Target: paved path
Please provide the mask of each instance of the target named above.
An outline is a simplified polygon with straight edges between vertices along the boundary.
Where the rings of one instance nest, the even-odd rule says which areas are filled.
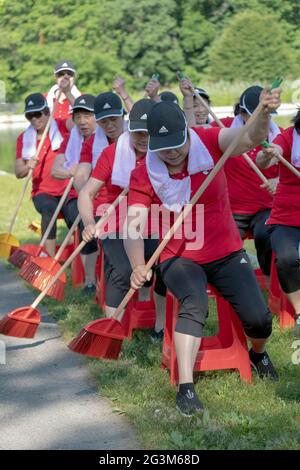
[[[43,318],[35,338],[31,340],[9,337],[0,335],[0,341],[4,341],[6,346],[6,365],[1,364],[0,355],[0,449],[40,449],[44,450],[71,449],[94,449],[99,450],[122,449],[135,449],[139,447],[134,431],[124,417],[112,413],[109,402],[98,395],[95,384],[88,373],[85,360],[80,356],[70,352],[61,338],[58,326],[47,314],[46,309],[41,309]],[[30,304],[35,297],[12,270],[5,268],[0,262],[0,317],[17,307]]]

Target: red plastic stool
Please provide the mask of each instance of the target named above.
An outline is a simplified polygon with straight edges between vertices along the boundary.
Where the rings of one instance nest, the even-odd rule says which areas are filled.
[[[209,287],[208,292],[210,297],[212,297],[216,300],[219,325],[219,330],[217,335],[202,338],[201,345],[195,362],[194,371],[220,370],[223,369],[238,369],[241,378],[251,384],[252,377],[247,342],[242,325],[231,305],[213,288]],[[175,346],[173,339],[173,334],[177,320],[180,302],[168,291],[167,296],[166,319],[163,344],[162,359],[162,367],[170,369],[170,381],[173,385],[178,382],[178,370]]]
[[[78,254],[73,261],[71,265],[72,283],[72,287],[75,288],[80,287],[84,283],[85,275],[84,268],[80,254]],[[80,232],[78,227],[74,233],[74,240],[73,251],[80,243]]]
[[[271,311],[274,315],[278,316],[279,322],[281,328],[290,328],[294,326],[296,316],[295,311],[292,305],[285,294],[282,290],[279,282],[275,260],[275,255],[273,252],[272,259],[270,284],[268,304]]]
[[[145,329],[154,327],[156,318],[156,312],[153,297],[153,289],[151,289],[151,299],[148,301],[138,301],[138,290],[135,294],[127,306],[121,322],[124,328],[126,336],[131,339],[132,333],[134,329]],[[101,309],[104,309],[105,303],[105,295],[106,291],[104,271],[104,253],[102,249],[100,254],[101,261],[99,261],[97,272],[97,280],[98,290],[97,296],[98,304]]]

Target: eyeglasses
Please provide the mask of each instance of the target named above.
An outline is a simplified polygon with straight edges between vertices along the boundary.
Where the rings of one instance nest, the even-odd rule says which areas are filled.
[[[30,121],[34,118],[38,119],[39,118],[41,117],[43,113],[39,111],[37,112],[30,112],[25,114],[26,119]]]
[[[62,70],[56,73],[56,75],[57,77],[61,77],[67,75],[71,77],[72,77],[76,74],[72,71],[68,70]]]

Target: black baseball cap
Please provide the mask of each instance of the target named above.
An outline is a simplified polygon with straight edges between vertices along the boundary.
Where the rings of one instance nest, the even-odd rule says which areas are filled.
[[[147,124],[149,136],[149,140],[148,147],[150,151],[156,151],[177,148],[183,146],[187,139],[187,123],[183,112],[177,104],[169,101],[161,101],[163,102],[156,103],[151,110],[148,116]]]
[[[147,124],[148,114],[152,109],[156,102],[150,99],[141,99],[134,104],[130,112],[129,117],[129,121],[128,130],[131,132],[140,131],[144,131],[148,132]]]
[[[29,95],[25,98],[25,109],[24,113],[26,114],[32,112],[36,112],[41,111],[49,107],[46,98],[40,93],[34,93]]]
[[[209,102],[210,102],[210,98],[208,94],[204,89],[197,87],[195,87],[195,92],[196,90],[198,94],[204,98]]]
[[[248,114],[248,115],[252,115],[259,103],[260,95],[263,89],[261,86],[252,86],[248,88],[242,93],[239,103],[240,110]]]
[[[95,97],[92,95],[88,94],[84,94],[76,98],[72,107],[72,112],[79,109],[83,109],[91,112],[94,113],[94,109]]]
[[[95,110],[96,122],[104,118],[116,116],[124,116],[124,111],[123,107],[122,102],[119,96],[112,92],[106,92],[98,95],[95,99]]]
[[[76,71],[75,68],[72,62],[71,62],[67,60],[62,60],[55,65],[54,70],[54,74],[56,74],[60,72],[60,71],[67,70],[72,71],[75,75]]]
[[[163,91],[163,92],[159,94],[161,101],[169,101],[173,102],[177,104],[179,104],[179,101],[177,95],[170,91]]]

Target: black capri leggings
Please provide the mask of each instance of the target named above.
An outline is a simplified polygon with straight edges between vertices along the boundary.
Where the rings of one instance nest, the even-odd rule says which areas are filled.
[[[241,237],[243,240],[246,236],[249,230],[253,236],[259,264],[262,271],[266,276],[270,276],[272,254],[271,239],[272,227],[265,224],[266,220],[270,217],[270,209],[261,211],[253,215],[233,214],[234,219],[240,232]]]
[[[132,271],[130,263],[124,248],[123,239],[104,238],[100,242],[104,252],[104,270],[106,286],[106,305],[110,307],[117,307],[119,305],[130,288],[130,278]],[[158,245],[158,240],[152,239],[144,239],[144,248],[145,258],[147,261],[151,257]],[[159,270],[156,274],[155,291],[158,295],[166,296],[166,288],[161,278]],[[153,284],[151,280],[150,282],[145,283],[145,286]]]
[[[300,289],[300,255],[299,251],[300,235],[300,227],[296,227],[279,225],[274,225],[271,239],[273,251],[275,252],[275,258],[278,274],[279,281],[282,288],[285,293],[292,293]]]
[[[36,209],[41,215],[41,220],[42,234],[44,234],[51,219],[60,201],[60,197],[53,196],[45,193],[41,193],[33,197],[33,202]],[[69,229],[75,220],[78,214],[77,203],[77,199],[72,199],[65,202],[60,210],[62,214]],[[56,239],[56,221],[49,234],[48,239]]]
[[[174,257],[164,262],[160,265],[163,280],[167,287],[180,301],[179,317],[175,328],[177,332],[197,337],[202,337],[203,328],[208,314],[208,305],[207,284],[209,283],[215,287],[232,306],[237,313],[242,322],[246,335],[251,338],[264,339],[271,335],[272,327],[272,316],[266,305],[258,285],[248,257],[244,250],[240,250],[226,257],[210,263],[200,265],[190,259]]]

